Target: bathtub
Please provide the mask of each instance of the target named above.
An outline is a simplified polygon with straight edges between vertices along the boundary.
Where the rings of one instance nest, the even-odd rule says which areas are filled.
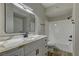
[[[54,46],[63,51],[67,52],[71,52],[72,53],[73,52],[72,45],[73,44],[69,44],[68,42],[68,44],[56,42],[52,43],[53,42],[48,42],[47,45],[53,47]]]
[[[63,51],[70,52],[72,53],[73,52],[72,45],[59,43],[55,43],[54,46],[55,46],[59,49]]]

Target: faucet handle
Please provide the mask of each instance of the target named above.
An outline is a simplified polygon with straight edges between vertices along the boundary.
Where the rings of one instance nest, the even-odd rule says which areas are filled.
[[[68,41],[72,41],[70,38]]]
[[[69,38],[72,38],[72,35],[70,35]]]
[[[24,37],[28,37],[28,33],[27,31],[24,35]]]

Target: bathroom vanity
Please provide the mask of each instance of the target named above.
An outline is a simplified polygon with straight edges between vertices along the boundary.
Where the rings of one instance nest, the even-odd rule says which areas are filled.
[[[1,50],[0,48],[1,52],[0,50],[0,56],[45,56],[47,52],[47,37],[45,36],[40,36],[39,38],[31,40],[32,39],[24,41],[21,45],[11,48],[4,48]],[[26,39],[25,37],[24,39]]]
[[[6,38],[4,39],[3,40],[0,36],[0,56],[42,56],[46,55],[47,51],[47,36],[43,35],[38,35],[39,33],[39,29],[40,31],[39,26],[40,28],[39,24],[40,25],[38,21],[39,18],[37,16],[33,11],[32,9],[31,11],[31,7],[29,10],[29,7],[23,4],[19,3],[15,4],[17,3],[13,4],[12,3],[10,4],[3,4],[4,6],[5,19],[4,24],[5,24],[4,26],[5,30],[4,28],[4,33],[5,35],[2,35],[3,33],[0,35],[4,37],[6,34],[8,35],[6,36],[11,36],[9,37],[13,36],[13,32],[14,34],[16,37],[17,35],[16,36],[15,33],[21,33],[20,35],[23,33],[27,33],[25,32],[29,33],[33,33],[37,34],[35,35],[30,36],[32,35],[28,35],[28,37],[22,38],[22,37],[10,39],[6,40]],[[6,41],[7,42],[2,42],[2,41]],[[20,8],[21,7],[23,8]]]

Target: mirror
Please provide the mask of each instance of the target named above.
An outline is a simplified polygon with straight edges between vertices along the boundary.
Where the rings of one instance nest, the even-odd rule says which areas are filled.
[[[25,11],[10,3],[6,3],[8,4],[5,4],[5,17],[6,15],[5,20],[5,32],[8,33],[20,33],[31,32],[35,32],[35,16],[32,14]]]

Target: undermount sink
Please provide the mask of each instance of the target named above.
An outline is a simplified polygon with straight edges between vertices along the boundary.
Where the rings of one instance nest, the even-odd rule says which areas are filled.
[[[26,40],[33,40],[40,37],[40,35],[30,35],[26,38],[24,39]]]
[[[40,35],[31,35],[25,38],[24,39],[24,43],[28,43],[36,40],[39,39]]]
[[[41,35],[30,35],[27,37],[31,37],[35,38]]]
[[[0,41],[0,47],[9,48],[10,47],[14,47],[23,43],[24,42],[24,38],[22,37],[16,36],[18,37],[14,36],[12,38],[4,41]]]

